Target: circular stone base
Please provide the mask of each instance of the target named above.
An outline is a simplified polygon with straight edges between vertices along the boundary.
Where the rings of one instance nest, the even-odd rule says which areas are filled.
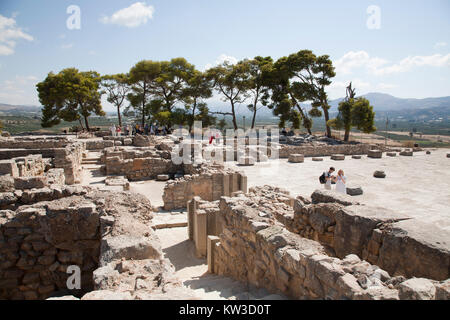
[[[347,187],[346,190],[348,195],[353,196],[362,195],[363,193],[362,187],[358,186],[349,186],[351,187]]]
[[[385,172],[380,170],[378,170],[374,172],[373,176],[377,178],[385,178],[386,176]]]
[[[345,155],[341,154],[333,154],[331,157],[332,160],[337,160],[342,161],[340,160],[345,160]]]

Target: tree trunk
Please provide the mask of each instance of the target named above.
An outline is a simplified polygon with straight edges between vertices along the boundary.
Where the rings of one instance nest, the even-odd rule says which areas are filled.
[[[308,118],[306,114],[304,113],[299,104],[297,104],[297,107],[300,113],[303,118]],[[306,128],[308,132],[308,134],[312,135],[312,133],[311,128]]]
[[[196,102],[194,102],[192,113],[191,115],[192,117],[189,123],[189,132],[190,134],[193,126],[195,114],[196,106]]]
[[[251,129],[254,129],[256,117],[257,109],[257,103],[259,99],[259,92],[258,92],[255,97],[253,108],[254,108],[253,113],[253,117],[252,122]]]
[[[326,126],[326,131],[328,139],[329,138],[331,138],[331,129],[328,124],[329,116],[328,109],[324,107],[323,108],[324,114]]]
[[[84,117],[86,128],[87,131],[90,132],[90,129],[88,121],[88,117],[86,116],[84,116]]]
[[[231,100],[232,112],[232,119],[235,132],[237,129],[238,131],[238,128],[237,124],[235,111],[234,102],[235,101]]]
[[[120,128],[121,126],[122,128],[122,119],[120,110],[120,106],[117,106],[118,120]]]
[[[254,129],[255,125],[256,115],[256,107],[254,110],[252,122],[251,129]]]
[[[78,118],[81,129],[82,130],[84,130],[84,127],[82,123],[81,118]]]
[[[145,105],[146,91],[146,87],[145,83],[143,89],[143,93],[142,110],[142,126],[144,129],[145,123]]]
[[[350,131],[349,129],[345,129],[344,141],[347,142],[349,141],[349,135]]]

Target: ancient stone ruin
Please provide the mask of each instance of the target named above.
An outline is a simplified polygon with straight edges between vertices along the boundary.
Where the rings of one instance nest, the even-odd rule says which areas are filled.
[[[260,145],[247,138],[242,149],[236,139],[210,145],[207,141],[189,141],[173,136],[161,137],[133,136],[112,137],[98,133],[98,137],[91,136],[5,137],[0,137],[0,299],[78,299],[87,300],[201,299],[206,297],[193,289],[193,280],[180,280],[179,261],[192,258],[191,254],[209,270],[198,286],[206,288],[222,281],[233,283],[230,296],[245,299],[268,297],[295,299],[409,299],[448,300],[450,296],[450,235],[445,230],[433,228],[407,215],[390,209],[362,204],[358,199],[363,193],[360,185],[349,186],[346,196],[318,189],[310,195],[292,195],[288,190],[268,185],[248,188],[248,178],[240,167],[270,166],[275,155],[294,166],[305,167],[308,161],[324,161],[324,157],[342,161],[365,161],[366,156],[378,164],[384,153],[389,156],[396,152],[414,158],[418,150],[386,150],[382,145],[346,144],[311,136],[290,137]],[[184,238],[175,246],[168,246],[170,228],[183,230]],[[160,189],[160,204],[156,205],[149,200],[156,188]],[[80,276],[79,285],[74,279],[78,271]],[[381,170],[377,170],[376,177],[382,177]],[[187,249],[175,250],[183,244]]]

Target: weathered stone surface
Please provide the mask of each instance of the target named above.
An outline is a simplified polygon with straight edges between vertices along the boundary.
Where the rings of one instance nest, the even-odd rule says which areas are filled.
[[[380,150],[369,150],[368,153],[368,157],[371,158],[382,158],[382,151]]]
[[[82,300],[132,300],[132,295],[128,292],[117,292],[109,290],[100,290],[96,291],[93,291],[86,294],[80,299]]]
[[[166,175],[162,174],[163,175],[158,175],[157,177],[157,181],[168,181],[170,177],[168,176],[170,175]]]
[[[289,162],[294,163],[303,163],[304,161],[304,155],[302,154],[290,154],[288,160]]]
[[[403,151],[399,153],[401,156],[413,156],[413,151]]]
[[[359,155],[352,155],[352,159],[361,159],[361,156]]]
[[[350,196],[337,193],[332,191],[326,190],[315,190],[311,196],[312,202],[315,203],[337,203],[346,206],[357,204]]]
[[[14,184],[16,189],[22,190],[29,189],[35,189],[33,188],[40,189],[48,186],[48,181],[47,177],[43,176],[35,176],[33,177],[18,177],[14,179]]]
[[[313,156],[312,161],[323,161],[323,158],[315,157],[314,158]]]
[[[254,158],[250,156],[242,156],[240,157],[239,158],[239,165],[244,166],[252,166],[256,164],[255,158]]]
[[[345,155],[343,154],[333,154],[332,156],[331,154],[331,159],[334,160],[345,160]]]
[[[373,175],[376,178],[385,178],[386,176],[385,172],[381,170],[376,170]]]
[[[346,189],[347,194],[351,196],[363,195],[363,190],[361,186],[347,186]]]
[[[0,175],[0,192],[13,192],[15,191],[14,182],[14,178],[13,178],[9,175]]]
[[[390,157],[394,157],[398,154],[395,152],[387,152],[386,155]]]
[[[405,300],[434,300],[436,292],[436,288],[430,280],[422,278],[413,278],[403,282],[398,286],[400,299]]]
[[[104,264],[113,260],[122,258],[138,260],[149,259],[159,259],[161,256],[161,250],[159,242],[159,239],[155,238],[137,237],[126,235],[122,235],[116,237],[104,239],[101,245],[103,254],[101,258],[101,263]]]

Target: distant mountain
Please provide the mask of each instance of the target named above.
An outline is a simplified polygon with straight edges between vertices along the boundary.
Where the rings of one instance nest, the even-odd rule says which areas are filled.
[[[380,111],[401,111],[420,109],[436,108],[445,107],[450,107],[450,96],[445,97],[429,98],[420,99],[402,98],[398,98],[388,94],[380,93],[369,93],[362,96],[368,99],[373,107],[375,112]],[[345,98],[341,98],[330,101],[332,109],[336,110],[339,103]]]
[[[37,106],[12,105],[0,103],[0,115],[7,116],[17,116],[29,114],[30,115],[35,115],[41,112],[41,107]]]
[[[362,96],[368,99],[379,117],[391,116],[417,119],[418,118],[428,118],[433,119],[441,117],[447,120],[450,115],[450,96],[444,97],[417,99],[405,98],[398,98],[388,94],[373,92],[375,93],[368,93]],[[11,115],[15,116],[26,115],[35,115],[41,113],[41,107],[35,106],[25,106],[4,104],[0,103],[0,115],[4,116]],[[230,112],[230,107],[229,103],[217,101],[208,101],[211,112]],[[245,116],[248,120],[252,117],[252,113],[247,109],[247,102],[236,106],[236,112],[239,117]],[[257,112],[258,118],[269,118],[273,117],[272,110],[264,107]],[[338,104],[345,98],[340,98],[330,101],[331,108],[330,112],[332,116],[337,112]],[[114,117],[116,113],[108,110],[107,114]],[[310,108],[310,104],[302,104],[306,109]],[[222,116],[218,115],[219,119]]]

